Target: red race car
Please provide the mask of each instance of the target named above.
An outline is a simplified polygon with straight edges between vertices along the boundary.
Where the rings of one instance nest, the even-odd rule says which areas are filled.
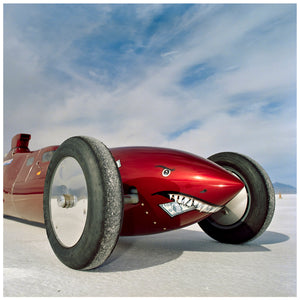
[[[26,220],[45,223],[48,239],[57,257],[66,265],[74,269],[86,270],[98,267],[110,256],[118,240],[119,235],[140,235],[158,233],[181,228],[196,223],[211,237],[221,242],[234,244],[246,242],[257,237],[265,231],[272,219],[275,206],[274,189],[268,176],[261,166],[249,157],[231,152],[218,153],[206,159],[183,151],[153,147],[128,147],[108,149],[103,143],[93,138],[83,136],[71,137],[58,146],[52,146],[31,152],[28,147],[31,136],[27,134],[19,134],[12,138],[11,150],[4,159],[4,214]]]

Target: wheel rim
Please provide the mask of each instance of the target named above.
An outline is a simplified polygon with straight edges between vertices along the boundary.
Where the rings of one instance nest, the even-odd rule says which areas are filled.
[[[88,207],[88,197],[86,180],[81,167],[77,161],[71,157],[65,157],[58,165],[55,171],[50,189],[50,216],[53,230],[60,244],[65,247],[72,247],[78,242],[83,233],[87,217]]]
[[[248,214],[250,207],[251,200],[251,196],[249,192],[249,188],[243,176],[236,171],[229,167],[223,167],[231,172],[234,176],[238,177],[244,184],[244,188],[231,200],[226,204],[225,208],[218,212],[212,215],[210,218],[218,227],[222,227],[231,228],[237,226],[244,221]]]

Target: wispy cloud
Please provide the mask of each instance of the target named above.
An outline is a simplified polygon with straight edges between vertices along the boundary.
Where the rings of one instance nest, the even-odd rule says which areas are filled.
[[[218,151],[229,150],[238,151],[252,156],[264,165],[274,181],[278,181],[295,184],[296,170],[296,5],[199,5],[5,5],[4,11],[4,148],[8,150],[12,135],[24,131],[32,133],[32,148],[60,143],[69,136],[83,134],[97,137],[109,146],[138,145],[164,146],[178,148],[206,156]]]

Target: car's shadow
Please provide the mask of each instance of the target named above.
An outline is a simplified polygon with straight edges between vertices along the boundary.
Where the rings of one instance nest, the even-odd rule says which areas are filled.
[[[163,264],[176,259],[182,255],[184,251],[205,252],[253,252],[270,251],[265,245],[280,243],[289,240],[288,236],[283,234],[270,231],[266,231],[262,236],[251,242],[239,245],[223,244],[213,240],[200,230],[196,231],[184,229],[174,231],[155,235],[128,237],[120,237],[119,241],[114,251],[108,260],[100,267],[90,271],[93,272],[110,272],[135,270],[147,268]]]

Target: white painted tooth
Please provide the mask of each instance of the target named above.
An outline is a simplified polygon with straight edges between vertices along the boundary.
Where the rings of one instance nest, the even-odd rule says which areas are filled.
[[[211,206],[209,209],[209,212],[212,213],[214,212],[215,208]]]
[[[186,205],[190,207],[192,206],[193,202],[193,200],[191,198],[190,200]]]
[[[197,210],[198,204],[199,202],[197,200],[193,200],[193,205]]]
[[[184,198],[185,197],[179,196],[179,198],[177,202],[180,204],[181,204]]]
[[[212,212],[214,213],[220,210],[220,208],[218,207],[214,207]]]
[[[206,212],[210,212],[210,207],[207,205],[204,206],[204,211]]]
[[[209,214],[210,213],[213,213],[215,209],[214,207],[210,206],[208,209]]]
[[[203,204],[199,202],[198,205],[198,209],[199,211],[203,211]]]
[[[172,194],[169,194],[169,197],[171,201],[172,199]]]

